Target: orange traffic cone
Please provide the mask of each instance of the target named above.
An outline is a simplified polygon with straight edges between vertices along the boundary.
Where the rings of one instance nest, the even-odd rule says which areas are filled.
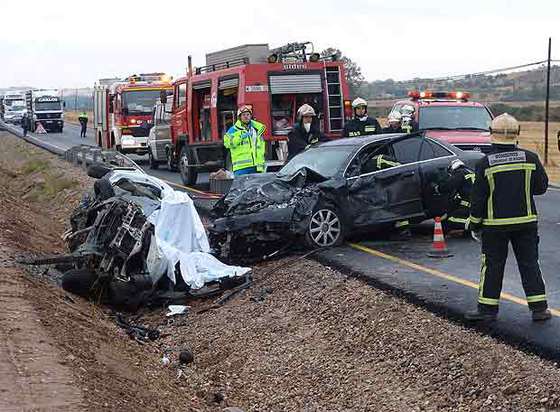
[[[435,217],[434,233],[432,247],[431,251],[427,255],[433,258],[444,258],[453,256],[449,251],[446,244],[441,223],[441,217]]]

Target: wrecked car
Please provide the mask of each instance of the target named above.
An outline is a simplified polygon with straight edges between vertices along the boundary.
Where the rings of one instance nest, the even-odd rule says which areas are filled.
[[[62,286],[65,290],[128,310],[134,310],[140,305],[154,303],[167,303],[190,296],[208,295],[248,282],[250,269],[225,265],[209,254],[210,248],[204,228],[192,201],[186,193],[177,191],[162,181],[134,168],[112,168],[98,164],[90,166],[87,173],[96,179],[93,192],[85,194],[80,205],[75,209],[70,218],[71,227],[64,235],[70,254],[47,259],[43,263],[64,263],[72,265],[62,276]]]
[[[426,137],[421,133],[411,134],[390,134],[341,139],[317,145],[296,156],[277,173],[256,174],[236,177],[231,190],[214,206],[209,234],[212,246],[221,258],[240,261],[248,256],[259,257],[291,245],[304,243],[312,249],[339,245],[351,232],[392,227],[395,222],[405,220],[419,222],[445,213],[450,206],[450,197],[434,194],[433,185],[445,178],[449,164],[458,157],[471,169],[484,154],[463,151],[457,147]]]

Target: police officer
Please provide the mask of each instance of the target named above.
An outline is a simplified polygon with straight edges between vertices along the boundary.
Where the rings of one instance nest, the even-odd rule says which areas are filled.
[[[491,152],[477,163],[475,180],[471,196],[469,227],[474,231],[481,231],[482,251],[482,263],[477,310],[466,313],[466,319],[476,321],[496,319],[497,315],[505,265],[510,241],[516,258],[528,304],[534,321],[543,321],[551,318],[551,314],[547,307],[545,287],[538,261],[538,251],[537,212],[532,196],[545,194],[548,186],[548,177],[537,155],[530,151],[518,148],[516,144],[520,129],[517,120],[506,113],[493,119],[490,130],[492,142]]]
[[[448,212],[441,217],[442,224],[444,231],[453,230],[465,230],[470,211],[470,196],[475,177],[475,174],[470,171],[460,159],[455,159],[448,167],[448,175],[442,182],[434,186],[434,194],[449,196],[450,203]]]
[[[88,117],[87,113],[83,111],[84,112],[81,112],[78,118],[78,120],[81,126],[81,130],[80,135],[81,138],[85,138],[86,136],[87,129]]]
[[[354,113],[353,119],[347,121],[344,127],[342,137],[353,137],[365,135],[378,134],[382,132],[382,128],[377,120],[367,115],[367,101],[358,97],[352,102],[352,106]]]
[[[304,104],[298,109],[297,114],[298,121],[294,126],[288,135],[288,161],[296,155],[302,152],[312,145],[322,141],[326,140],[318,128],[314,121],[316,114],[312,106]]]
[[[225,148],[230,150],[233,171],[235,176],[256,173],[262,173],[265,169],[265,142],[263,136],[266,129],[263,124],[252,119],[252,107],[245,105],[239,108],[237,114],[237,121],[228,130],[223,139]]]

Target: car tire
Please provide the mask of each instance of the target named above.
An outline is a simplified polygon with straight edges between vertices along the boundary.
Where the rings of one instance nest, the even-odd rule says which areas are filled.
[[[159,168],[159,162],[154,159],[151,149],[148,150],[149,167],[150,169],[155,170]]]
[[[182,181],[184,185],[195,185],[197,181],[198,174],[195,168],[188,166],[193,163],[190,155],[188,150],[185,146],[181,149],[181,153],[179,159],[179,172],[181,176]]]
[[[98,276],[93,272],[87,269],[72,269],[65,272],[62,277],[61,286],[66,291],[86,298],[90,297],[94,285],[98,278]]]
[[[344,240],[346,233],[346,224],[340,212],[336,207],[321,201],[313,210],[306,229],[305,238],[305,242],[308,247],[312,249],[331,247],[340,245]]]

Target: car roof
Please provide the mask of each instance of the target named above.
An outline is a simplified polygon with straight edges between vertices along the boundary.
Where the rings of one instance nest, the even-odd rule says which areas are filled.
[[[482,103],[474,101],[445,100],[400,100],[395,103],[395,105],[399,104],[407,104],[412,105],[417,107],[436,106],[445,106],[476,107],[485,107]]]
[[[402,133],[397,133],[395,134],[386,134],[368,135],[356,137],[344,138],[334,140],[326,142],[321,144],[320,147],[347,146],[351,146],[360,147],[366,144],[381,141],[388,140],[392,140],[406,135],[408,134]]]

